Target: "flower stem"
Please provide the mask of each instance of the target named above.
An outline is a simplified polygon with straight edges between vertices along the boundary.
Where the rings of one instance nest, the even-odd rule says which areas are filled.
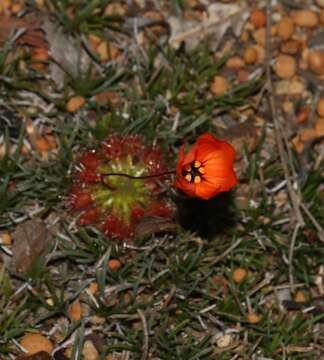
[[[173,171],[168,171],[161,173],[152,175],[134,176],[128,174],[122,173],[102,173],[101,176],[120,176],[125,177],[131,179],[148,179],[156,177],[159,177],[167,175],[174,174],[175,172],[175,170],[171,170]]]

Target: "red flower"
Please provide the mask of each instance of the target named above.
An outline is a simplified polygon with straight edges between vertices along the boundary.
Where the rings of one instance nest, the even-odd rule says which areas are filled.
[[[177,166],[176,187],[180,189],[188,195],[192,197],[198,197],[207,200],[220,193],[228,191],[237,184],[237,178],[232,166],[235,156],[235,150],[229,143],[219,140],[209,133],[205,133],[199,137],[197,141],[190,149],[186,155],[184,151],[185,144],[181,147]]]

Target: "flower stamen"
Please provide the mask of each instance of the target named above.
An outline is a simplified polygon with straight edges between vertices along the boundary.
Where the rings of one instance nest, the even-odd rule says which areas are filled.
[[[198,184],[202,182],[203,178],[201,175],[205,173],[205,170],[200,161],[196,160],[188,164],[186,164],[183,168],[182,174],[186,180],[187,182],[192,183]]]

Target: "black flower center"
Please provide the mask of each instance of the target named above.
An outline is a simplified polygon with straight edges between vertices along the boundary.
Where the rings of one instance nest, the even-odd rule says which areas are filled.
[[[205,170],[200,161],[196,160],[184,166],[182,170],[182,175],[186,180],[188,182],[197,184],[202,182],[203,178],[203,176],[202,176],[205,172]]]

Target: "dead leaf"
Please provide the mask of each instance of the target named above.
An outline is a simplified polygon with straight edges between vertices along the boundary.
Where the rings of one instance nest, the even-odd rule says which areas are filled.
[[[0,16],[0,45],[11,39],[10,38],[13,34],[15,30],[25,30],[21,35],[17,37],[16,42],[20,44],[38,47],[47,47],[47,43],[45,39],[45,35],[41,28],[40,22],[24,19],[19,19],[6,16]]]
[[[27,355],[22,355],[16,358],[16,360],[52,360],[53,358],[50,354],[44,351],[42,351],[35,354],[29,356]]]
[[[243,157],[246,148],[249,152],[253,152],[256,148],[260,139],[261,133],[261,129],[256,126],[253,120],[249,120],[239,124],[233,127],[219,131],[219,135],[223,140],[227,141],[232,144],[236,151],[236,159],[239,159]]]
[[[51,76],[58,86],[63,87],[65,77],[66,73],[73,77],[76,77],[87,72],[90,65],[90,58],[79,42],[71,36],[65,33],[62,28],[48,20],[45,20],[43,26],[49,46],[49,53],[54,62],[51,62],[50,66]]]
[[[142,237],[151,235],[155,233],[168,232],[175,232],[178,227],[176,223],[172,220],[160,217],[144,217],[138,225],[136,226],[135,233],[136,236],[140,236]]]
[[[232,27],[236,35],[240,34],[243,25],[248,16],[248,12],[245,6],[237,4],[223,4],[218,2],[208,6],[207,11],[207,16],[201,21],[187,21],[183,20],[178,17],[172,17],[168,20],[171,30],[171,34],[169,42],[172,47],[177,48],[184,42],[187,49],[191,49],[195,47],[204,39],[211,37],[214,43],[216,41],[217,45],[229,27]]]
[[[12,259],[12,266],[15,272],[20,273],[26,273],[35,259],[46,254],[49,250],[52,238],[50,232],[43,221],[39,219],[33,219],[18,225],[12,235],[13,236]]]

